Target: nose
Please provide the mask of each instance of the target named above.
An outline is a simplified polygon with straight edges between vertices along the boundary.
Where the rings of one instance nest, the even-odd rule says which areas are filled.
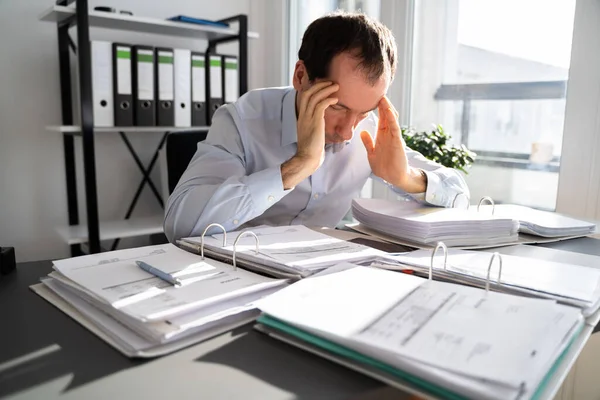
[[[349,115],[341,121],[340,122],[338,126],[337,133],[343,140],[350,140],[352,137],[354,128],[356,124],[355,123],[355,119],[354,117]]]

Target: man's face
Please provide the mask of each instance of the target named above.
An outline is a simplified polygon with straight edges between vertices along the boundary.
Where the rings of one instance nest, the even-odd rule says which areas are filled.
[[[358,68],[359,61],[348,53],[341,53],[333,58],[330,67],[330,76],[326,79],[318,79],[314,82],[325,81],[331,81],[339,85],[339,90],[330,97],[338,97],[338,103],[326,109],[325,114],[325,143],[339,143],[350,140],[358,123],[367,117],[370,111],[375,110],[387,91],[389,80],[387,74],[383,74],[374,85],[369,82],[364,72]]]

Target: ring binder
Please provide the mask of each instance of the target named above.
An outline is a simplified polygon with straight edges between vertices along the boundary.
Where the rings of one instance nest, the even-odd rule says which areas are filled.
[[[227,233],[224,227],[221,225],[217,223],[210,223],[205,229],[202,234],[201,239],[201,245],[200,249],[201,255],[201,259],[204,260],[204,239],[205,235],[209,228],[213,227],[218,227],[222,229],[224,234],[223,241],[223,247],[227,246],[226,245],[227,237]]]
[[[254,233],[250,231],[242,231],[236,238],[233,245],[233,252],[232,261],[234,270],[238,269],[237,268],[236,263],[236,254],[237,244],[240,239],[244,236],[249,235],[253,236],[255,238],[256,244],[255,253],[259,255],[259,240],[258,236]]]
[[[456,194],[452,202],[451,208],[455,208],[457,198],[462,195],[463,196],[467,199],[467,211],[470,207],[470,198],[463,192],[461,192]]]
[[[432,280],[433,272],[433,265],[435,256],[437,252],[440,248],[442,248],[444,253],[444,270],[446,270],[447,264],[447,259],[448,253],[447,246],[442,242],[438,242],[432,253],[429,271],[429,280]]]
[[[502,257],[498,252],[494,252],[491,257],[487,272],[486,284],[485,288],[486,292],[489,292],[490,278],[490,276],[491,268],[496,258],[497,257],[499,261],[499,269],[497,281],[496,284],[500,285],[501,276],[502,272]]]
[[[495,204],[493,199],[492,198],[488,196],[485,196],[481,198],[478,204],[477,211],[479,212],[480,207],[484,201],[488,201],[492,206],[492,213],[490,214],[494,215],[495,208]]]

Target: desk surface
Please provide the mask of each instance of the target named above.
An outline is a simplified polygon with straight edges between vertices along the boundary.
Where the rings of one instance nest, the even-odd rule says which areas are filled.
[[[30,290],[29,285],[39,282],[39,278],[51,271],[51,261],[19,264],[16,273],[0,278],[0,305],[2,312],[2,325],[0,329],[0,397],[8,395],[24,398],[54,398],[61,392],[69,398],[173,397],[176,392],[178,398],[281,399],[303,398],[310,399],[372,399],[405,398],[404,394],[379,382],[260,334],[247,325],[171,355],[149,361],[128,359]],[[600,241],[588,238],[543,245],[543,247],[569,251],[575,254],[600,255]],[[3,371],[2,363],[57,343],[61,349],[37,359]],[[516,246],[500,251],[514,254],[536,250],[530,246]]]

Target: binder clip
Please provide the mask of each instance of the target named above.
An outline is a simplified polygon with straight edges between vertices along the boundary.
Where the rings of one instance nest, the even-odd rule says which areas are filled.
[[[235,271],[237,269],[236,262],[236,256],[237,244],[240,239],[244,236],[245,236],[249,235],[254,237],[256,246],[255,249],[255,253],[259,255],[259,240],[258,236],[254,233],[250,231],[244,231],[239,234],[235,240],[233,247],[233,259],[232,257],[233,267]]]
[[[485,288],[486,292],[489,292],[490,280],[490,273],[495,259],[498,258],[499,262],[499,270],[497,280],[495,284],[500,285],[501,281],[502,267],[502,257],[498,252],[494,252],[491,257],[489,265],[487,271],[487,275]]]
[[[432,280],[433,274],[433,269],[434,259],[437,252],[440,248],[443,249],[444,256],[444,260],[443,269],[446,270],[447,266],[447,262],[448,250],[446,245],[442,242],[438,242],[435,247],[432,253],[429,271],[429,280]]]
[[[494,215],[495,208],[495,204],[492,198],[488,196],[485,196],[481,198],[478,204],[477,211],[479,212],[480,207],[485,201],[489,202],[492,206],[492,210],[491,214]]]
[[[452,202],[451,208],[456,208],[456,203],[458,198],[462,196],[462,197],[466,198],[467,202],[466,210],[467,208],[467,211],[470,207],[470,198],[465,193],[461,192],[456,194]]]
[[[201,250],[201,259],[204,260],[204,239],[205,235],[210,228],[212,227],[216,227],[220,228],[223,232],[223,245],[221,246],[225,247],[226,246],[227,238],[227,233],[224,227],[221,225],[217,223],[210,223],[205,229],[201,237],[201,247],[200,252]]]

